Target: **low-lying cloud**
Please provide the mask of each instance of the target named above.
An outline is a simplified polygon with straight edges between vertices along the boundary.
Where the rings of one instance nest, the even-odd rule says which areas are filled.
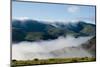
[[[48,54],[53,51],[62,49],[66,47],[75,47],[79,46],[84,43],[88,41],[88,40],[92,38],[93,37],[83,37],[75,38],[71,36],[66,36],[68,37],[63,38],[65,37],[59,37],[58,39],[45,41],[33,42],[25,42],[17,43],[12,45],[12,59],[22,60],[26,60],[36,58],[44,58],[42,59],[47,58],[52,58],[53,57],[52,54]]]

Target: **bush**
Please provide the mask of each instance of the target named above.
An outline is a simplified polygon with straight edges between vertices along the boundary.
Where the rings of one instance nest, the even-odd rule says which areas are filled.
[[[35,58],[34,61],[39,61],[39,59],[37,58]]]

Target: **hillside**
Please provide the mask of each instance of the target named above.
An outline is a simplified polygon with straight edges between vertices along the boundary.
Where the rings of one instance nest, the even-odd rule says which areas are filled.
[[[77,38],[77,37],[84,36],[94,36],[95,34],[95,30],[96,26],[93,24],[88,23],[81,21],[75,23],[71,23],[71,22],[66,24],[60,23],[62,22],[58,23],[54,23],[52,24],[41,21],[31,20],[22,20],[24,21],[20,20],[13,20],[12,23],[12,40],[13,42],[28,41],[34,41],[43,40],[56,39],[60,36],[64,36],[64,37],[68,35],[71,35]]]
[[[94,56],[96,56],[96,36],[94,37],[86,43],[82,44],[82,48],[86,49],[87,50]]]

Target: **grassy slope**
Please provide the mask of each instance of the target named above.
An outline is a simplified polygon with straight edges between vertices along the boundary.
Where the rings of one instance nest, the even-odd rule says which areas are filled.
[[[22,60],[18,60],[20,61],[14,60],[12,60],[12,67],[22,66],[35,65],[40,65],[49,64],[53,64],[64,63],[68,63],[81,62],[87,62],[96,61],[96,58],[92,57],[91,58],[87,57],[82,57],[84,58],[56,58],[46,59],[42,59],[40,60],[36,58],[37,59],[29,60],[24,60],[26,61]]]

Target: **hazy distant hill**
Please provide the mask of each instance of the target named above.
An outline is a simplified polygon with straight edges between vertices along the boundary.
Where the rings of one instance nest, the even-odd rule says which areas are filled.
[[[21,20],[23,21],[19,20],[13,20],[12,23],[12,40],[13,42],[28,41],[33,41],[42,40],[55,39],[59,37],[59,36],[63,36],[72,35],[75,37],[86,36],[91,36],[93,35],[94,37],[95,33],[95,29],[97,27],[93,24],[88,23],[81,21],[74,23],[66,23],[68,24],[62,23],[54,23],[52,24],[41,21],[33,20]]]
[[[96,36],[95,36],[86,43],[82,44],[82,48],[86,49],[87,50],[94,56],[96,56]]]

